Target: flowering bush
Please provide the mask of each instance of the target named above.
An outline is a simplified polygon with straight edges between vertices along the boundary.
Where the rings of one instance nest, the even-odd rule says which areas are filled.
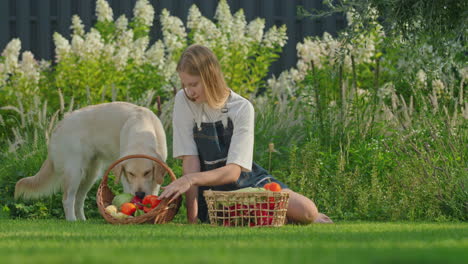
[[[156,42],[153,46],[149,47],[149,39],[148,34],[153,22],[154,10],[147,0],[139,0],[133,11],[134,16],[131,22],[123,15],[114,22],[112,10],[105,0],[98,0],[96,4],[96,15],[98,19],[97,23],[88,33],[84,33],[84,28],[79,17],[75,15],[72,20],[72,30],[71,43],[59,34],[55,32],[54,39],[56,50],[56,57],[55,86],[62,91],[67,98],[73,97],[81,105],[94,104],[105,101],[116,100],[136,101],[147,96],[147,92],[154,90],[161,96],[168,96],[169,89],[163,84],[168,83],[164,77],[164,52],[160,42]]]
[[[42,77],[41,73],[46,71],[49,67],[48,63],[44,61],[38,62],[35,60],[33,55],[30,51],[26,51],[21,54],[21,61],[19,58],[21,47],[21,43],[19,39],[14,39],[9,42],[1,54],[0,61],[0,105],[4,105],[11,104],[11,102],[18,102],[23,105],[33,102],[29,99],[38,92],[38,87]]]
[[[242,8],[233,16],[226,1],[221,0],[215,12],[215,23],[203,16],[195,4],[190,8],[187,21],[188,35],[179,18],[171,17],[167,11],[163,11],[161,21],[163,28],[164,43],[171,48],[170,52],[174,61],[173,67],[185,46],[194,43],[205,45],[214,51],[220,61],[223,72],[230,88],[243,96],[248,97],[265,85],[263,80],[267,76],[269,67],[278,57],[287,39],[285,26],[278,28],[274,26],[264,33],[265,20],[258,18],[247,24]]]
[[[463,47],[458,39],[447,42],[446,53],[441,53],[422,39],[415,46],[406,45],[402,38],[385,36],[379,24],[374,20],[370,29],[357,22],[350,24],[346,32],[335,38],[326,33],[322,38],[307,38],[297,45],[299,60],[296,67],[282,73],[279,77],[268,80],[270,96],[255,98],[258,119],[256,130],[266,131],[275,124],[275,128],[256,139],[256,143],[265,149],[268,143],[264,138],[275,136],[274,142],[284,144],[282,140],[299,131],[307,136],[304,141],[295,136],[286,141],[297,145],[286,150],[289,156],[278,154],[273,155],[273,174],[290,186],[296,186],[294,190],[313,198],[319,210],[339,219],[357,219],[388,220],[395,219],[444,220],[453,219],[466,220],[466,189],[468,122],[468,104],[466,90],[467,70]],[[265,164],[268,159],[268,154],[264,151],[256,153]],[[275,123],[291,124],[295,129],[283,129]],[[290,120],[302,120],[299,126]],[[273,107],[276,111],[264,111]]]
[[[353,21],[355,14],[351,12],[348,16],[349,28],[336,39],[326,32],[322,37],[306,38],[303,43],[297,43],[297,52],[299,59],[296,67],[281,73],[279,77],[268,79],[269,91],[276,101],[291,104],[297,97],[302,102],[312,106],[319,119],[341,117],[337,122],[347,124],[343,119],[356,113],[356,107],[364,108],[374,113],[367,113],[368,120],[362,123],[368,127],[373,121],[384,120],[389,121],[399,115],[389,113],[393,111],[401,112],[405,110],[405,123],[393,119],[396,124],[407,124],[414,109],[436,113],[444,107],[452,113],[466,113],[468,109],[464,88],[467,69],[460,55],[464,52],[460,43],[455,40],[447,44],[449,52],[445,54],[439,54],[428,44],[423,42],[418,46],[411,47],[405,46],[401,38],[386,38],[382,27],[378,24],[375,10],[370,9],[368,14],[372,14],[371,28],[365,28],[362,23]],[[341,112],[336,115],[333,110]]]
[[[248,96],[264,85],[263,81],[271,64],[278,56],[287,39],[285,25],[279,28],[275,26],[264,33],[265,20],[258,18],[247,24],[243,10],[239,10],[236,14],[232,15],[226,1],[220,1],[215,14],[215,23],[203,16],[194,4],[190,9],[188,18],[187,29],[179,18],[170,15],[169,11],[163,10],[160,17],[164,39],[155,41],[153,45],[149,46],[149,31],[153,24],[154,10],[147,0],[138,0],[133,11],[134,16],[130,22],[124,15],[114,21],[113,12],[106,0],[97,0],[96,5],[97,22],[87,33],[78,15],[72,18],[72,33],[69,40],[56,32],[53,37],[55,46],[55,65],[51,68],[46,64],[40,68],[30,52],[23,53],[24,63],[18,64],[20,41],[16,39],[9,44],[3,53],[2,63],[0,67],[2,91],[11,98],[15,97],[13,90],[25,98],[38,92],[48,100],[51,107],[58,107],[59,103],[58,90],[62,91],[66,105],[71,103],[73,97],[75,105],[82,106],[112,100],[136,101],[148,96],[150,90],[163,97],[169,97],[170,92],[179,87],[175,67],[182,51],[191,43],[199,43],[212,48],[219,58],[229,86],[244,96]],[[46,83],[39,85],[39,79],[43,75]],[[45,76],[50,70],[51,76]],[[1,96],[3,100],[7,101],[5,96]]]
[[[0,125],[7,122],[9,127],[16,127],[17,117],[22,121],[21,127],[25,127],[28,121],[30,126],[44,130],[45,124],[39,127],[36,125],[56,113],[58,120],[66,112],[86,105],[118,100],[127,101],[146,106],[156,110],[154,96],[160,96],[163,102],[169,101],[180,85],[176,70],[176,63],[184,49],[192,43],[199,43],[212,48],[219,58],[229,86],[238,93],[248,97],[263,85],[270,65],[279,55],[287,37],[285,25],[279,28],[273,27],[264,33],[264,20],[259,18],[247,24],[242,9],[232,16],[229,6],[225,0],[219,2],[214,22],[203,16],[194,4],[190,9],[187,27],[177,18],[164,9],[160,16],[163,38],[150,45],[149,32],[153,25],[154,9],[147,0],[138,0],[133,10],[133,17],[130,21],[123,15],[114,21],[113,12],[106,0],[96,0],[97,23],[86,33],[80,17],[72,16],[71,35],[69,39],[54,32],[55,56],[53,66],[48,62],[37,62],[30,51],[24,52],[20,61],[21,41],[15,38],[7,45],[0,58],[0,102],[11,118],[0,119]],[[2,138],[14,135],[10,132],[3,133]],[[164,114],[168,118],[162,122],[170,123],[170,114]],[[35,116],[26,120],[24,116]]]
[[[195,4],[190,9],[187,30],[179,18],[170,15],[169,11],[163,10],[160,17],[162,27],[163,39],[156,41],[150,48],[148,34],[153,22],[154,10],[147,0],[139,0],[134,9],[134,16],[130,24],[124,15],[114,22],[112,11],[105,0],[98,0],[96,7],[97,24],[86,34],[79,17],[73,16],[71,43],[57,33],[53,34],[56,47],[56,65],[55,85],[68,97],[73,97],[82,104],[93,104],[106,100],[121,100],[134,101],[146,97],[149,90],[154,90],[159,95],[167,98],[171,92],[179,87],[179,80],[175,71],[176,63],[182,52],[189,44],[198,43],[211,47],[219,57],[229,85],[232,89],[246,96],[253,92],[261,86],[271,64],[278,55],[285,43],[286,37],[285,27],[278,29],[274,27],[263,36],[264,20],[257,19],[247,26],[242,9],[232,17],[226,1],[220,1],[215,17],[217,24],[203,17]]]

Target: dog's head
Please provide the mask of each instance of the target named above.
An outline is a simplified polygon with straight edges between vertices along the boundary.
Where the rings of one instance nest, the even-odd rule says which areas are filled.
[[[129,159],[122,162],[113,168],[113,172],[115,176],[115,183],[122,182],[124,192],[136,195],[138,196],[152,194],[157,194],[161,185],[162,184],[166,173],[165,169],[155,162],[151,160],[143,158],[137,158],[133,159]]]

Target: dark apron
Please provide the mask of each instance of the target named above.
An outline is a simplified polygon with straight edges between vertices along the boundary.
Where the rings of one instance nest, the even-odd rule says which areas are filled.
[[[195,123],[193,130],[194,139],[197,146],[200,162],[200,167],[201,171],[207,171],[222,167],[226,165],[227,158],[233,132],[233,123],[229,117],[226,129],[223,125],[222,121],[211,123],[201,123],[200,130]],[[203,222],[208,222],[208,214],[207,205],[202,192],[209,189],[221,191],[228,191],[248,187],[261,187],[268,182],[268,178],[272,182],[277,182],[284,189],[288,188],[285,184],[275,179],[263,168],[253,162],[251,172],[241,172],[239,179],[235,182],[218,186],[199,186],[198,197],[198,218]]]

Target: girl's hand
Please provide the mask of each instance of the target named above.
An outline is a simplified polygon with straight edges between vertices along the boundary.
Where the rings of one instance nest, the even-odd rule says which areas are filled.
[[[170,198],[169,203],[171,202],[182,194],[188,191],[189,189],[192,185],[189,175],[186,175],[174,181],[165,187],[161,187],[165,190],[162,193],[159,197],[160,200],[166,199]]]

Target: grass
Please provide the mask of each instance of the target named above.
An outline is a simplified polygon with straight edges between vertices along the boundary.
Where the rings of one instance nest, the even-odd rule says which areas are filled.
[[[351,222],[326,225],[294,226],[290,225],[279,228],[234,228],[212,227],[208,225],[184,225],[180,224],[115,226],[96,219],[85,222],[67,222],[63,220],[0,220],[0,263],[200,263],[462,263],[468,260],[468,223],[369,223]]]

